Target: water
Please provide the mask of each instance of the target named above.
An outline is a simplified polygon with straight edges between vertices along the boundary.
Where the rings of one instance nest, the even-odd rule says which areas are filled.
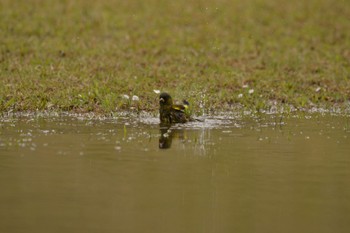
[[[141,119],[116,118],[99,120],[73,117],[34,117],[4,118],[0,120],[0,232],[192,232],[350,232],[350,121],[348,117],[314,114],[300,114],[286,118],[265,115],[260,117],[236,118],[221,117],[170,129],[161,129],[156,118]]]

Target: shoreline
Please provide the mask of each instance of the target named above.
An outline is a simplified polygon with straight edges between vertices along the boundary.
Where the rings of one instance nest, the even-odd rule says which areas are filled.
[[[27,118],[64,118],[64,117],[81,119],[86,120],[105,120],[122,118],[125,119],[150,118],[158,118],[159,116],[158,112],[142,111],[137,112],[135,111],[117,111],[108,113],[92,112],[57,111],[53,110],[40,110],[36,111],[9,111],[0,113],[0,120],[14,118],[14,119]],[[253,118],[259,116],[273,115],[286,117],[307,114],[317,114],[350,117],[350,106],[345,107],[341,107],[337,107],[329,108],[328,109],[319,107],[305,108],[290,108],[286,112],[283,107],[276,108],[272,108],[269,110],[262,110],[260,111],[244,109],[233,109],[230,111],[217,111],[213,113],[198,115],[194,115],[194,117],[198,117],[202,119],[223,118],[231,119],[240,118]]]

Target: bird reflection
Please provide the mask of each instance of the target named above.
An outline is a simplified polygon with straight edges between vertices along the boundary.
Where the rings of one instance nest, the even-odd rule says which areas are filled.
[[[161,123],[160,128],[159,147],[161,149],[168,149],[170,148],[172,144],[173,138],[176,139],[184,140],[185,138],[183,129],[172,128],[171,126],[167,125],[162,125]]]
[[[171,147],[172,143],[173,132],[170,129],[170,127],[161,127],[160,130],[159,147],[161,149],[167,149]],[[168,131],[169,129],[169,133]]]

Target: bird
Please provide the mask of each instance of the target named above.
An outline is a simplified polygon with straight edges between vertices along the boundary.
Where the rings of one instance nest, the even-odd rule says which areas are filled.
[[[159,101],[160,107],[159,106],[160,119],[160,123],[163,124],[184,123],[191,121],[192,119],[190,115],[189,107],[189,103],[185,100],[184,99],[183,104],[173,104],[173,102],[172,98],[168,93],[164,92],[162,93],[161,93],[159,97]]]

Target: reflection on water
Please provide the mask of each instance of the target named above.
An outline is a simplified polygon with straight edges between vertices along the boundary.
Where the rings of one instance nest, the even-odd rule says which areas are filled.
[[[181,129],[171,130],[171,127],[169,126],[164,126],[160,125],[160,131],[159,144],[159,148],[162,149],[168,149],[170,148],[172,143],[172,138],[175,136],[173,135],[178,133],[174,131],[180,131],[181,136],[183,134],[183,130]]]
[[[350,188],[348,184],[350,179],[350,120],[346,117],[313,114],[293,116],[287,119],[268,115],[246,118],[217,118],[189,124],[160,128],[157,119],[142,120],[121,118],[98,120],[82,118],[2,118],[0,124],[0,232],[238,232],[348,232],[350,228]]]

